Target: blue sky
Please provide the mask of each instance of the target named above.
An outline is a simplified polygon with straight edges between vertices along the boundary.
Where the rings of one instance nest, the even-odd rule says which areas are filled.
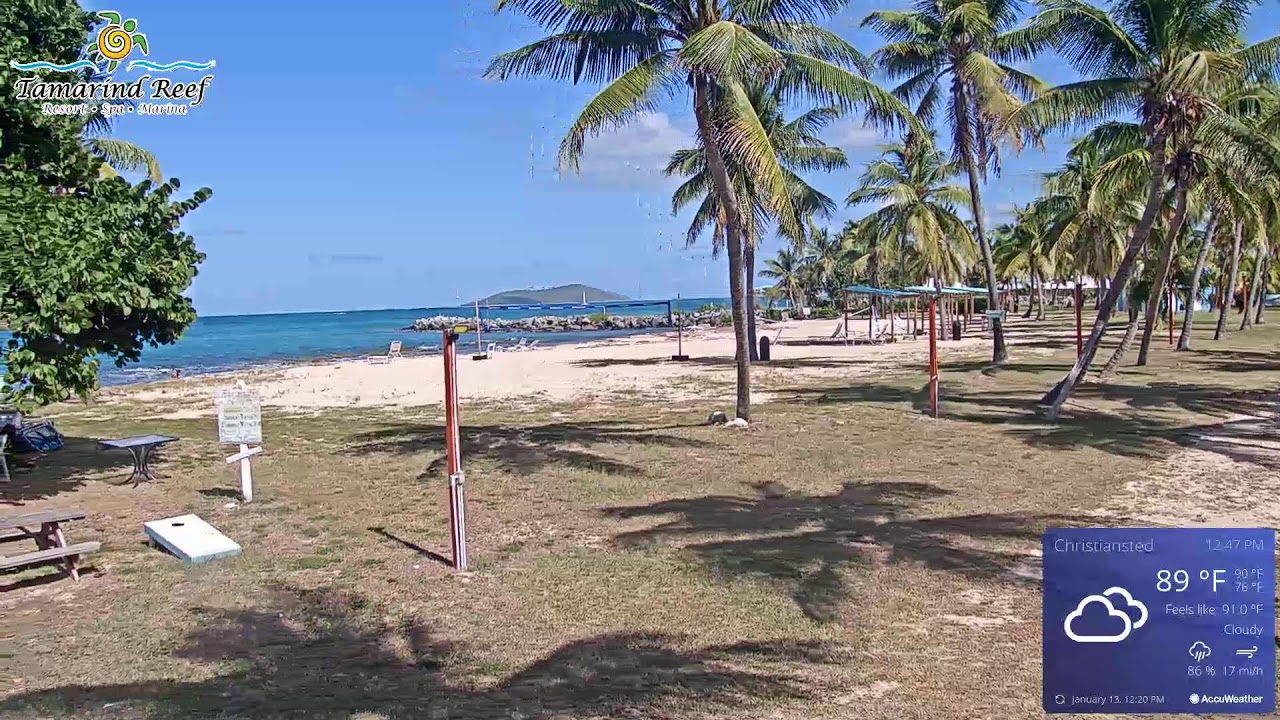
[[[691,117],[685,97],[623,130],[588,143],[580,177],[558,177],[553,164],[559,138],[593,88],[534,81],[491,82],[479,78],[489,57],[538,37],[537,30],[517,15],[493,16],[490,0],[276,3],[225,2],[216,6],[155,0],[91,4],[137,18],[150,43],[151,60],[216,60],[215,78],[204,104],[182,117],[124,117],[114,132],[155,152],[167,176],[179,176],[187,190],[209,185],[215,195],[185,223],[208,257],[190,293],[202,315],[449,305],[508,288],[581,282],[643,298],[727,295],[724,259],[711,260],[708,246],[684,249],[685,218],[671,218],[668,199],[674,183],[657,172],[671,151],[691,142]],[[1061,142],[1009,161],[1002,179],[993,179],[986,190],[988,214],[997,221],[1035,194],[1039,174],[1061,160]],[[882,139],[852,117],[833,126],[828,137],[849,151],[854,169],[812,179],[825,192],[842,200]],[[857,4],[832,25],[867,53],[878,45],[875,35],[856,26],[866,11],[895,4]],[[1033,69],[1052,82],[1066,80],[1056,58],[1034,62]],[[853,214],[843,211],[829,223],[836,227]],[[770,255],[780,244],[771,240],[762,252]]]

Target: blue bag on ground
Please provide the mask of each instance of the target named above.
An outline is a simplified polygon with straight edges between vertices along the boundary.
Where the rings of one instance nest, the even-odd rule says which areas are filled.
[[[20,453],[37,452],[51,452],[62,448],[64,438],[56,429],[51,421],[44,421],[21,426],[10,430],[11,446],[14,452]]]

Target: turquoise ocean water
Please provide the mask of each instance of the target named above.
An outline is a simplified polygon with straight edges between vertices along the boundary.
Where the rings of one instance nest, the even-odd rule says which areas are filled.
[[[120,368],[104,362],[100,375],[102,385],[118,385],[165,378],[177,369],[185,376],[255,367],[267,367],[286,363],[384,353],[391,341],[401,340],[406,354],[440,352],[441,333],[403,330],[417,319],[436,315],[471,316],[474,309],[454,307],[363,311],[199,317],[176,344],[144,349],[140,362]],[[634,330],[544,333],[484,333],[485,342],[512,343],[523,337],[540,340],[540,345],[568,343],[649,332]],[[586,309],[551,311],[486,310],[483,317],[513,319],[535,316],[588,314]],[[707,304],[727,305],[727,298],[689,298],[673,303],[673,309],[690,311]],[[619,308],[608,311],[617,315],[665,315],[665,305],[636,308]],[[468,352],[473,350],[474,335],[468,335],[463,346]]]

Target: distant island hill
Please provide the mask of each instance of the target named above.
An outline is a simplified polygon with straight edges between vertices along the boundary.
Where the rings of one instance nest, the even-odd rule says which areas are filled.
[[[491,295],[478,301],[481,306],[506,305],[554,304],[561,303],[584,303],[619,301],[624,301],[630,299],[625,296],[582,284],[570,284],[556,287],[537,289],[509,290]]]

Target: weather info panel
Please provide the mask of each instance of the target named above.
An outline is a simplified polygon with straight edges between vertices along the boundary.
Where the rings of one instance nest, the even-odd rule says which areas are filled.
[[[1049,713],[1265,713],[1275,711],[1275,532],[1264,529],[1048,529],[1043,538],[1043,705]]]

